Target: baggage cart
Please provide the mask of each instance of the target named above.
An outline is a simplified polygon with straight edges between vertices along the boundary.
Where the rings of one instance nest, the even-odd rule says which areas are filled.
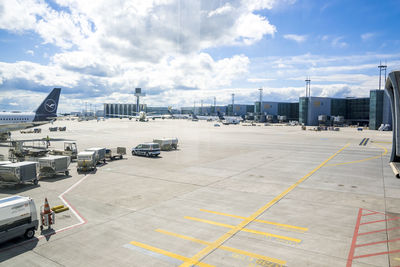
[[[42,177],[54,177],[58,174],[61,173],[66,175],[67,177],[69,174],[69,168],[68,170],[71,161],[69,156],[55,156],[51,155],[46,157],[40,158],[38,159],[39,165],[39,176]]]
[[[0,184],[5,185],[11,185],[22,184],[27,182],[31,182],[36,185],[38,184],[37,170],[39,169],[37,167],[38,163],[36,162],[25,161],[23,162],[14,163],[2,165],[0,167]]]

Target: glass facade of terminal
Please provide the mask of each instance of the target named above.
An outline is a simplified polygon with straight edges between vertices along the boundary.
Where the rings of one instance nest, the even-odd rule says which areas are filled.
[[[110,103],[105,103],[104,106],[104,116],[107,117],[119,117],[116,115],[120,115],[135,116],[136,114],[136,104],[130,104]],[[145,110],[146,110],[146,105],[141,103],[140,107],[140,111]]]
[[[379,128],[383,121],[383,113],[384,91],[382,90],[371,90],[370,93],[370,111],[369,124],[369,128],[372,130],[376,130]]]
[[[350,99],[346,99],[346,114],[345,119],[348,123],[355,124],[362,124],[367,125],[369,121],[370,107],[370,99],[368,98],[352,98]]]
[[[278,103],[278,114],[276,115],[285,116],[286,116],[288,120],[298,120],[299,118],[299,103]]]
[[[346,117],[346,99],[337,99],[333,98],[332,100],[331,98],[331,116],[341,116]]]
[[[302,124],[307,124],[308,110],[308,105],[309,99],[306,97],[300,97],[299,102],[299,123]]]

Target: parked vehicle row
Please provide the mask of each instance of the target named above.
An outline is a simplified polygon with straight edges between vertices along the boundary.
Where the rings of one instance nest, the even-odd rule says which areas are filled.
[[[173,149],[177,150],[178,144],[178,139],[176,138],[161,138],[159,139],[153,139],[153,142],[142,143],[132,149],[132,155],[135,155],[151,157],[156,157],[160,155],[160,151],[169,151]]]

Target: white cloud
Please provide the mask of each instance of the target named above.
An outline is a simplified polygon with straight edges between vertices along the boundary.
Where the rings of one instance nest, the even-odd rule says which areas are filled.
[[[0,29],[19,33],[34,32],[40,36],[43,42],[57,46],[60,50],[56,55],[48,55],[48,51],[42,51],[44,58],[48,58],[50,63],[45,65],[24,61],[12,63],[0,63],[0,78],[2,89],[22,89],[32,87],[49,87],[60,86],[72,96],[80,98],[90,95],[94,98],[108,97],[125,94],[138,86],[148,91],[148,99],[153,99],[152,95],[159,97],[165,94],[170,95],[174,92],[201,92],[208,89],[217,90],[231,86],[234,81],[247,75],[250,61],[245,55],[234,55],[216,60],[206,53],[204,49],[229,45],[243,46],[251,45],[267,36],[273,36],[277,29],[265,17],[254,12],[258,10],[272,8],[279,3],[275,0],[234,0],[222,5],[219,1],[206,2],[177,0],[116,1],[108,0],[89,1],[71,0],[55,0],[51,6],[42,0],[0,1]],[[60,5],[55,10],[53,5]]]
[[[262,83],[275,80],[276,79],[266,78],[249,78],[246,80],[252,83]]]
[[[290,40],[296,41],[298,43],[302,43],[302,42],[306,41],[307,37],[306,35],[289,34],[284,35],[284,38]]]
[[[344,37],[340,36],[342,37],[337,37],[332,40],[331,45],[336,48],[344,48],[348,46],[348,45],[344,40],[343,42]]]
[[[231,12],[233,9],[233,7],[228,3],[225,4],[225,5],[209,12],[208,15],[208,17],[210,17],[223,14]]]
[[[26,54],[33,56],[34,55],[34,51],[32,50],[28,50],[27,49]]]
[[[364,41],[370,40],[371,39],[377,35],[374,33],[365,33],[361,35],[361,39]]]

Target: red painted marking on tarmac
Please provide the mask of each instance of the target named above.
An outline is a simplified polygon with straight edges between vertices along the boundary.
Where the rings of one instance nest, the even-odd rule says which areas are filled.
[[[361,219],[362,215],[362,210],[360,207],[358,214],[356,223],[353,236],[352,242],[349,253],[346,267],[351,267],[352,265],[352,261],[353,261],[356,244]]]
[[[387,251],[361,255],[357,256],[354,256],[355,252],[355,249],[359,247],[363,247],[392,242],[396,242],[400,241],[400,238],[397,238],[389,240],[380,241],[361,244],[357,245],[357,237],[377,233],[390,231],[400,229],[400,227],[396,227],[383,229],[372,231],[359,233],[360,228],[361,226],[376,223],[391,221],[400,219],[400,217],[393,216],[380,212],[364,209],[360,208],[358,214],[354,232],[352,241],[347,262],[347,267],[351,267],[354,259],[363,258],[381,255],[391,254],[400,252],[400,250]],[[373,215],[380,214],[385,216],[385,219],[372,221],[361,223],[361,217],[366,216]],[[363,214],[363,211],[367,211],[370,213]]]
[[[381,212],[375,211],[364,209],[362,209],[370,212],[371,212],[371,213],[363,215],[364,216],[366,216],[376,214],[381,214],[387,217],[395,218],[400,219],[400,217],[389,215],[385,213]]]
[[[361,215],[363,216],[367,216],[372,215],[379,214],[379,212],[373,212],[371,213]]]
[[[367,235],[369,234],[381,232],[385,231],[389,231],[393,230],[400,229],[400,227],[395,227],[393,228],[384,229],[368,232],[361,233],[357,234],[360,236],[363,235]]]
[[[356,247],[360,247],[372,245],[384,243],[386,243],[400,241],[400,238],[395,239],[382,241],[380,241],[375,242],[360,244],[361,245],[356,245]]]
[[[362,223],[359,225],[363,225],[375,223],[389,221],[396,220],[400,219],[400,218],[392,218],[390,219],[373,221]]]
[[[367,254],[353,257],[353,259],[368,257],[382,255],[396,253],[400,252],[400,250],[392,250],[394,251],[378,252],[380,253]]]

